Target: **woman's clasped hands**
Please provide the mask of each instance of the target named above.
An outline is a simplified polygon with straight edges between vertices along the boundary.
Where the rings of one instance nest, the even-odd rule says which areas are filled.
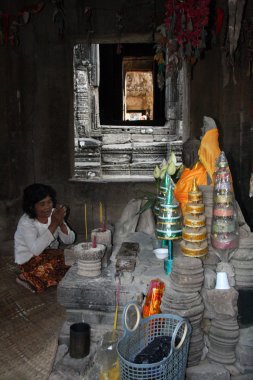
[[[67,208],[63,205],[58,205],[60,206],[56,206],[56,207],[53,211],[51,217],[51,221],[59,226],[60,226],[64,223],[64,219],[66,215]]]

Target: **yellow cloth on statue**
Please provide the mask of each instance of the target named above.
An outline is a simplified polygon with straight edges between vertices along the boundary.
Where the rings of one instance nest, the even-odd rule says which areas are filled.
[[[186,168],[183,171],[178,181],[175,186],[174,193],[175,196],[177,200],[180,204],[182,212],[184,213],[185,208],[186,204],[188,201],[188,194],[192,187],[193,179],[196,178],[196,181],[197,185],[207,185],[207,172],[205,168],[202,163],[198,161],[194,166],[192,169]]]
[[[221,152],[219,147],[218,136],[218,128],[214,128],[207,131],[203,137],[201,141],[200,147],[198,151],[199,160],[192,169],[186,168],[183,171],[175,187],[174,194],[181,206],[182,211],[184,214],[185,207],[188,200],[188,194],[192,187],[192,183],[195,176],[197,185],[208,185],[207,176],[208,174],[213,184],[214,180],[214,176],[216,169],[216,160],[219,156]]]
[[[214,178],[214,174],[216,170],[216,160],[219,156],[221,152],[219,147],[218,136],[218,131],[217,127],[207,131],[203,137],[201,141],[201,144],[198,153],[199,159],[202,163],[206,169],[208,173],[213,185]]]

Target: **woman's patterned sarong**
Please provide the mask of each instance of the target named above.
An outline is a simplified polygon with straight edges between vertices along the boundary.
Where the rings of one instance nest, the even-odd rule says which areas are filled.
[[[64,249],[47,249],[42,252],[39,256],[35,256],[27,262],[18,266],[21,271],[20,279],[26,281],[36,292],[40,293],[44,291],[48,288],[52,286],[56,286],[64,276],[67,271],[70,267],[65,265],[64,256]]]

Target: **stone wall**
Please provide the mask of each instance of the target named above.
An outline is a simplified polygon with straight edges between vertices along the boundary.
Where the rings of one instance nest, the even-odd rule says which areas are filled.
[[[218,39],[215,46],[210,50],[206,52],[204,58],[193,68],[192,79],[190,85],[191,133],[193,135],[200,136],[200,130],[204,115],[212,117],[216,120],[219,131],[221,148],[225,151],[233,177],[236,196],[247,222],[252,229],[253,223],[253,200],[249,196],[249,182],[253,157],[252,152],[253,133],[251,112],[253,97],[252,76],[249,71],[250,63],[250,54],[249,45],[252,41],[249,36],[249,28],[247,24],[251,19],[253,12],[253,4],[247,1],[245,12],[245,19],[242,26],[242,33],[235,56],[234,68],[228,63],[224,55],[225,51],[223,44],[224,38],[224,32]],[[226,8],[226,2],[220,1],[216,4]]]
[[[16,221],[21,212],[20,203],[23,188],[34,181],[53,185],[57,190],[59,200],[68,203],[71,208],[70,221],[77,232],[82,233],[83,227],[83,206],[86,201],[91,209],[89,213],[89,224],[95,227],[98,220],[98,214],[95,206],[99,200],[106,200],[108,217],[111,222],[115,222],[127,201],[137,196],[141,190],[154,190],[154,185],[141,182],[133,184],[105,183],[82,183],[68,181],[73,175],[74,149],[73,111],[72,91],[73,87],[73,44],[77,42],[117,42],[120,36],[122,42],[153,42],[154,26],[162,23],[164,15],[164,1],[156,1],[156,12],[145,5],[136,13],[136,1],[96,1],[97,9],[90,13],[88,8],[94,6],[92,2],[77,0],[65,1],[65,32],[63,38],[59,40],[57,24],[53,23],[53,6],[50,1],[41,12],[33,15],[29,23],[19,28],[19,46],[1,46],[0,53],[1,66],[0,75],[0,112],[1,116],[0,143],[1,158],[0,163],[1,180],[0,193],[0,234],[3,239],[12,238]],[[222,140],[224,141],[226,154],[231,153],[230,165],[235,174],[234,182],[239,185],[239,199],[242,209],[247,215],[247,219],[253,220],[252,200],[248,198],[249,163],[252,157],[250,152],[251,126],[249,108],[252,103],[252,79],[243,75],[247,61],[243,60],[247,53],[246,50],[240,62],[236,86],[232,82],[224,91],[220,87],[220,68],[221,58],[218,49],[212,49],[206,53],[205,59],[195,65],[191,85],[191,111],[192,133],[199,135],[202,116],[207,115],[216,118],[222,126]],[[23,1],[13,0],[10,6],[9,0],[2,0],[0,10],[14,14],[24,6],[36,4],[36,1],[28,0]],[[124,9],[123,30],[119,24],[117,14]],[[247,15],[252,14],[251,5],[248,1]]]

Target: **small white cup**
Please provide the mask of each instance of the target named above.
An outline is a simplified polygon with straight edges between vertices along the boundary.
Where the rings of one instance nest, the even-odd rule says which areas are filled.
[[[157,258],[160,259],[164,259],[168,258],[168,248],[156,248],[158,249],[154,249],[153,251]]]
[[[218,272],[217,274],[216,285],[215,289],[223,290],[230,289],[229,283],[228,281],[228,277],[226,272]]]

